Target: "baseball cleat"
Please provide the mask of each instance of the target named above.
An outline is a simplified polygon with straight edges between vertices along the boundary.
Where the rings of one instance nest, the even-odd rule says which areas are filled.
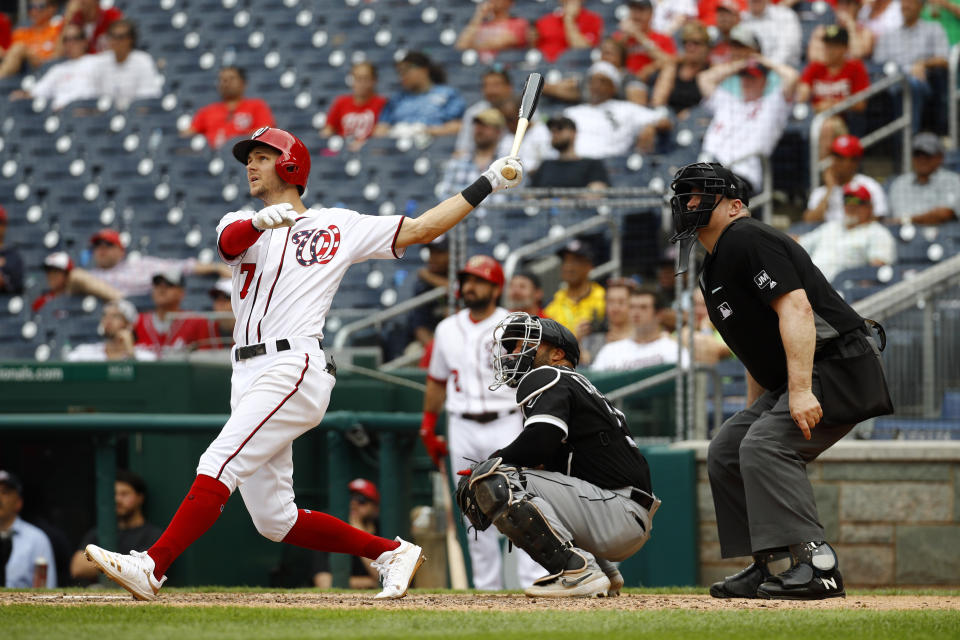
[[[582,569],[575,574],[565,573],[558,576],[551,576],[535,581],[533,585],[523,591],[529,597],[576,597],[593,598],[606,597],[611,589],[611,581],[607,576],[597,569],[588,567],[586,570]]]
[[[394,550],[385,552],[379,556],[371,565],[379,571],[382,585],[382,591],[376,595],[374,599],[398,599],[405,596],[413,578],[425,559],[422,548],[397,537],[396,541],[400,542],[400,546]]]
[[[85,549],[86,558],[93,563],[110,579],[131,593],[135,599],[147,601],[155,600],[160,589],[166,580],[166,575],[158,581],[154,576],[155,562],[146,552],[131,551],[129,555],[125,555],[109,551],[92,544],[88,544]]]
[[[711,596],[717,598],[758,598],[757,590],[761,583],[770,578],[770,574],[767,570],[765,563],[753,562],[750,566],[731,576],[726,577],[723,581],[714,583],[709,590]]]
[[[802,545],[796,545],[791,548],[797,560],[793,566],[783,572],[768,578],[758,587],[757,594],[760,598],[791,600],[816,600],[835,597],[846,597],[842,577],[839,571],[836,553],[827,542],[810,542]]]

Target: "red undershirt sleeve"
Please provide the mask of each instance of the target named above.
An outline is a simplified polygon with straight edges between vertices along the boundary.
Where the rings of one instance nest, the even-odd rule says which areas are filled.
[[[226,257],[233,258],[239,256],[258,240],[262,232],[254,227],[251,220],[241,220],[230,224],[224,228],[219,237],[219,244],[221,252]]]

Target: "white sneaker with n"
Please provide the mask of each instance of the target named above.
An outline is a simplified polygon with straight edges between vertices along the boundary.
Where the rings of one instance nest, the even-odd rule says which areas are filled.
[[[379,571],[382,585],[382,591],[376,595],[374,599],[398,599],[404,597],[415,574],[424,560],[422,548],[398,537],[394,539],[399,542],[400,546],[394,550],[385,552],[378,557],[371,565]]]
[[[109,578],[132,594],[135,599],[149,601],[155,600],[160,589],[166,580],[166,575],[158,581],[154,576],[155,563],[151,557],[145,552],[132,551],[127,555],[109,551],[92,544],[88,544],[85,549],[85,556],[92,562]]]

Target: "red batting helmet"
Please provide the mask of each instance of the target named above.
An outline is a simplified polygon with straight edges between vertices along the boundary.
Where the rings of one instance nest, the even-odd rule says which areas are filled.
[[[494,258],[484,255],[475,255],[469,259],[462,269],[458,273],[458,279],[462,279],[463,275],[470,274],[492,283],[502,288],[505,284],[505,276],[500,264]]]
[[[309,151],[302,141],[290,133],[281,129],[269,127],[262,127],[255,132],[250,139],[241,141],[235,144],[232,151],[235,158],[242,163],[246,164],[250,150],[261,144],[274,148],[281,153],[275,164],[276,170],[281,179],[290,184],[296,185],[301,196],[307,185],[311,164]]]

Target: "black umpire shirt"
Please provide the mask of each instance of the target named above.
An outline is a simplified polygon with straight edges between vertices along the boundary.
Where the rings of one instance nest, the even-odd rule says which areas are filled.
[[[576,477],[606,489],[634,487],[651,493],[651,482],[648,464],[631,436],[624,417],[585,377],[569,368],[543,366],[528,372],[517,387],[517,399],[524,417],[524,429],[514,442],[495,454],[502,457],[505,462],[530,467],[538,467]]]
[[[795,289],[804,289],[814,313],[817,336],[817,347],[838,336],[864,327],[864,320],[843,300],[813,263],[804,249],[787,235],[753,218],[747,217],[734,220],[720,235],[712,253],[707,254],[700,277],[700,286],[706,302],[710,319],[730,348],[744,364],[752,377],[766,390],[776,390],[787,383],[787,362],[779,327],[779,316],[770,305],[777,298]]]

